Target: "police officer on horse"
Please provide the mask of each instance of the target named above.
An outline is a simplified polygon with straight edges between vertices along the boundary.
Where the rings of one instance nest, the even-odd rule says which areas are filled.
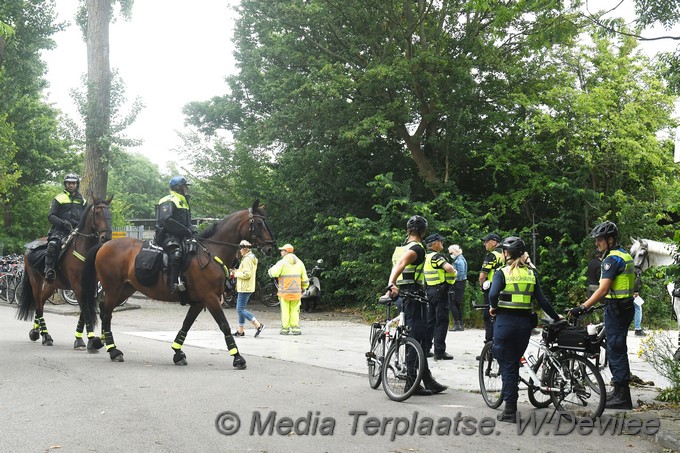
[[[184,286],[179,280],[180,269],[182,256],[182,243],[184,239],[197,234],[196,228],[192,225],[188,191],[189,182],[182,176],[175,176],[169,182],[170,194],[159,200],[157,208],[157,219],[155,243],[162,246],[168,257],[168,285],[173,293],[186,290]]]
[[[80,178],[75,173],[70,173],[65,176],[63,181],[64,191],[53,198],[48,216],[48,219],[52,226],[48,234],[48,242],[45,259],[45,277],[48,282],[52,282],[56,277],[55,264],[63,239],[68,236],[71,232],[78,224],[85,206],[85,200],[78,191],[80,182]]]

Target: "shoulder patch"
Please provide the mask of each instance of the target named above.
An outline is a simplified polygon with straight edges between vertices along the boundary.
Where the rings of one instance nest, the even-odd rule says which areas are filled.
[[[602,266],[605,271],[608,271],[611,267],[611,263],[604,263],[603,266]]]

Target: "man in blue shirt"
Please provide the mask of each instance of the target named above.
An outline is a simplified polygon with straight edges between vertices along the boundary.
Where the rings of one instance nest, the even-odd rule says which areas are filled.
[[[453,261],[452,264],[457,273],[454,284],[449,289],[449,297],[450,311],[452,312],[454,320],[454,326],[448,330],[455,331],[464,331],[462,316],[462,302],[464,298],[467,276],[468,265],[461,248],[457,243],[449,247],[448,251]]]

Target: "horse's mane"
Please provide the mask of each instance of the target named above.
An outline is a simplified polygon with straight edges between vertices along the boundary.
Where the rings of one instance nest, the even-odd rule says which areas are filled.
[[[230,220],[234,216],[240,213],[242,211],[239,211],[229,214],[220,220],[216,222],[211,225],[199,235],[199,238],[207,239],[213,236],[220,225]]]
[[[94,204],[88,204],[85,209],[82,213],[79,222],[78,227],[78,231],[83,231],[86,226],[88,216],[91,211],[96,204],[97,203],[92,203]]]
[[[216,222],[211,225],[199,235],[199,238],[206,239],[212,237],[215,233],[219,226],[228,221],[233,217],[240,214],[244,211],[246,211],[246,209],[238,211],[229,214],[219,221]],[[266,213],[263,208],[263,207],[258,204],[260,203],[256,201],[253,208],[251,208],[254,215],[259,215],[266,218]]]
[[[85,209],[81,215],[77,229],[82,232],[86,226],[87,218],[91,211],[96,206],[102,203],[109,204],[110,200],[108,201],[102,198],[94,198],[93,202],[87,204]]]

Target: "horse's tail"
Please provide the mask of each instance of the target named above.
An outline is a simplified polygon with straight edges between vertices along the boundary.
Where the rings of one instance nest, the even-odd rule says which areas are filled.
[[[28,270],[25,270],[22,275],[20,283],[21,288],[17,289],[19,296],[19,301],[17,319],[22,320],[30,320],[34,317],[36,305],[36,301],[34,297],[29,275]]]
[[[105,243],[101,243],[88,250],[81,276],[81,299],[80,306],[83,317],[86,324],[91,324],[96,327],[98,321],[97,312],[97,278],[95,264],[97,254],[99,250]]]

